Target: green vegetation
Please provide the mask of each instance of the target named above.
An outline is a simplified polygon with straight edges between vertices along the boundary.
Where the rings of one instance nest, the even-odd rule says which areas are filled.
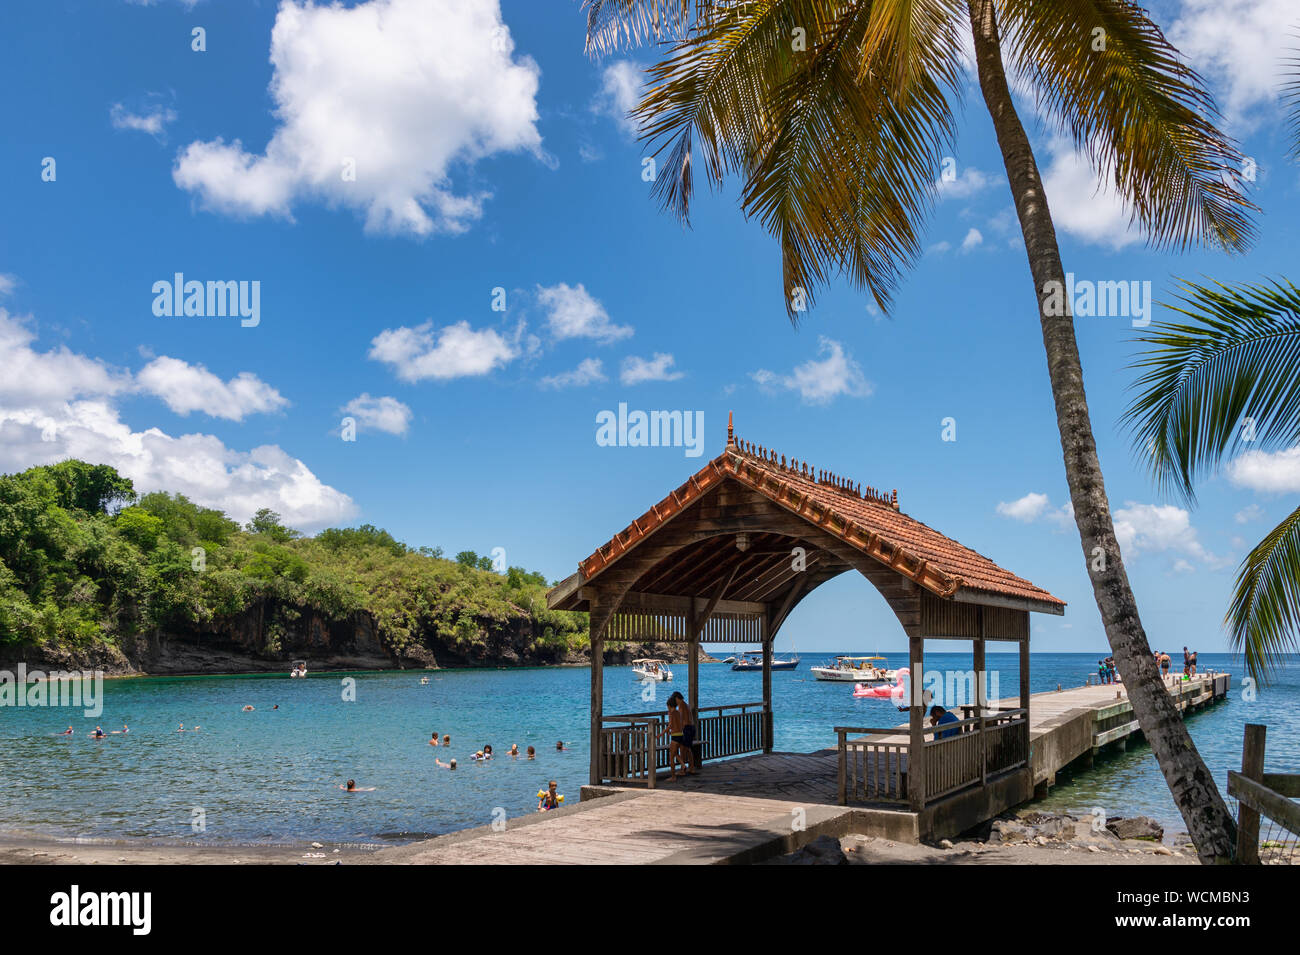
[[[434,640],[465,654],[485,647],[493,631],[510,626],[536,635],[520,652],[555,651],[586,646],[586,614],[550,611],[545,604],[546,578],[517,566],[494,574],[491,560],[468,551],[444,560],[441,548],[411,548],[375,526],[328,529],[310,538],[282,525],[277,514],[264,508],[243,528],[220,512],[163,491],[138,496],[131,483],[109,467],[71,460],[0,477],[0,647],[35,646],[80,649],[141,635],[209,632],[240,615],[258,613],[266,652],[276,652],[304,612],[313,611],[333,621],[368,612],[383,643],[395,653]]]

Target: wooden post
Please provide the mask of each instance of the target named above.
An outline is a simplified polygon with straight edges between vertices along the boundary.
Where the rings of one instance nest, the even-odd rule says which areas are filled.
[[[768,616],[765,612],[761,625],[762,629],[763,667],[762,681],[763,703],[763,752],[769,755],[773,750],[773,736],[774,724],[772,708],[772,682],[771,671],[773,643],[768,634]]]
[[[1027,720],[1030,703],[1030,666],[1029,659],[1030,645],[1028,635],[1019,642],[1020,652],[1019,672],[1020,700],[1020,708],[1026,711]]]
[[[980,736],[980,773],[981,785],[987,785],[987,745],[985,711],[988,704],[986,689],[986,633],[983,606],[976,606],[978,633],[973,642],[973,668],[975,672],[975,702],[979,718],[978,729]]]
[[[602,598],[594,593],[589,600],[589,632],[591,653],[590,700],[590,748],[589,781],[591,785],[600,785],[603,781],[601,761],[601,731],[603,723],[603,634],[610,614],[602,605]]]
[[[1237,862],[1241,864],[1259,864],[1258,846],[1259,834],[1259,813],[1243,801],[1239,801],[1237,845]],[[1266,726],[1261,724],[1247,724],[1244,729],[1242,764],[1241,775],[1256,782],[1262,781],[1265,750]]]
[[[909,641],[909,689],[911,696],[909,726],[908,779],[908,797],[911,810],[915,812],[923,811],[925,804],[925,785],[926,781],[924,739],[923,656],[924,639],[919,636],[910,636]]]
[[[696,628],[696,614],[695,599],[692,597],[687,612],[687,623],[689,638],[688,650],[689,654],[688,669],[688,702],[696,728],[696,738],[689,757],[692,768],[697,772],[701,770],[701,759],[697,759],[697,754],[702,753],[702,745],[699,737],[701,725],[699,715],[699,653],[701,632]]]

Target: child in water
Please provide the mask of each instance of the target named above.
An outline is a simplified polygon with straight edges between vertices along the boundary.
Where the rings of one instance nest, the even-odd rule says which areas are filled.
[[[557,792],[557,782],[550,779],[547,791],[541,797],[538,808],[539,812],[552,810],[560,808],[561,798]]]

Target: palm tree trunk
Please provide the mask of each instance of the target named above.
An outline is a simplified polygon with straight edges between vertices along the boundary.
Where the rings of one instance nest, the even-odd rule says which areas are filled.
[[[985,102],[991,114],[1020,223],[1038,299],[1041,324],[1071,500],[1096,601],[1116,663],[1141,728],[1152,749],[1202,862],[1231,862],[1235,845],[1235,823],[1161,680],[1148,643],[1118,547],[1089,416],[1071,310],[1067,306],[1064,316],[1049,315],[1046,303],[1053,287],[1064,295],[1065,277],[1053,224],[1033,152],[1014,107],[1004,70],[993,0],[968,0],[979,80]]]

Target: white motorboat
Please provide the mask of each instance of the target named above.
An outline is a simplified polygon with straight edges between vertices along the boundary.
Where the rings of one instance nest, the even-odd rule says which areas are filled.
[[[633,672],[637,679],[644,682],[665,681],[673,681],[673,674],[666,661],[652,658],[641,658],[632,661]]]
[[[893,682],[896,678],[897,671],[886,668],[887,658],[880,656],[855,656],[841,655],[822,665],[809,668],[818,681],[863,683],[868,684]]]

